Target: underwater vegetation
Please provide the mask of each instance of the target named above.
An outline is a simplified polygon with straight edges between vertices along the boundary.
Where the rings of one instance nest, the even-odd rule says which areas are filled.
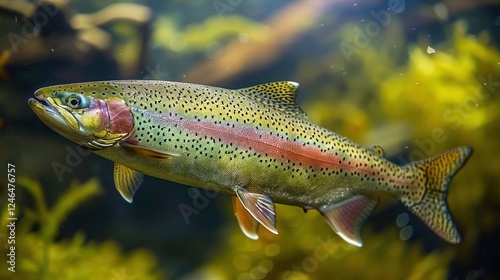
[[[0,47],[0,81],[8,81],[12,84],[25,88],[32,85],[33,80],[31,75],[35,73],[42,76],[47,80],[63,80],[70,81],[94,76],[96,80],[102,76],[126,78],[137,75],[140,69],[144,69],[146,62],[145,50],[148,46],[152,19],[152,12],[148,7],[133,3],[113,3],[93,13],[78,13],[69,1],[53,0],[28,1],[21,0],[17,1],[0,1],[0,15],[7,15],[8,20],[2,19]],[[58,71],[45,71],[48,65],[57,65]],[[79,71],[70,73],[64,69],[78,67]],[[94,67],[100,67],[100,73],[94,72]],[[27,63],[30,66],[26,72]],[[116,52],[109,51],[116,48]]]
[[[445,279],[448,273],[448,264],[452,260],[455,249],[449,248],[430,253],[425,251],[419,242],[412,244],[399,240],[397,231],[393,228],[380,232],[376,232],[368,226],[364,232],[365,240],[362,248],[357,248],[342,241],[332,232],[330,228],[317,226],[321,218],[317,213],[305,215],[302,210],[286,206],[278,205],[277,210],[281,214],[279,219],[281,230],[280,235],[276,237],[264,231],[260,231],[261,239],[254,241],[248,239],[236,233],[236,229],[228,228],[224,234],[228,242],[222,246],[210,261],[191,274],[187,279],[287,279],[293,280],[306,279],[362,279],[369,275],[375,279]]]
[[[0,278],[5,279],[110,279],[118,280],[135,279],[164,279],[165,273],[158,268],[154,254],[144,249],[137,249],[128,253],[124,253],[119,244],[111,240],[102,242],[95,242],[87,240],[83,231],[68,239],[58,239],[58,232],[64,221],[71,212],[102,192],[102,189],[97,179],[93,178],[84,183],[73,182],[65,193],[62,193],[53,206],[48,206],[44,196],[44,191],[39,182],[21,176],[17,181],[17,186],[23,190],[34,202],[35,208],[21,207],[23,219],[16,224],[16,248],[17,262],[14,273],[5,269],[0,270]],[[3,207],[2,216],[2,236],[7,237],[7,207]],[[2,262],[7,263],[6,255],[2,254]]]

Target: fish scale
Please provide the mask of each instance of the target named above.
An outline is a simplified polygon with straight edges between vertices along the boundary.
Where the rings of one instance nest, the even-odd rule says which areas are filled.
[[[75,84],[42,88],[34,94],[39,101],[30,98],[30,105],[41,119],[60,134],[85,147],[93,148],[96,153],[115,162],[115,185],[124,198],[131,202],[144,174],[188,185],[231,194],[236,216],[244,233],[255,240],[259,224],[277,234],[274,202],[318,210],[330,226],[345,240],[361,247],[360,228],[378,203],[372,197],[380,192],[386,192],[397,198],[442,238],[453,243],[460,242],[460,237],[446,206],[446,194],[451,177],[471,154],[471,148],[459,147],[432,158],[400,166],[385,159],[383,149],[379,147],[365,148],[339,135],[306,120],[306,114],[295,102],[299,84],[292,82],[280,82],[233,90],[178,82],[130,80]],[[79,107],[69,103],[69,98],[80,99],[87,107]],[[79,121],[80,132],[73,131],[63,122],[74,125]],[[47,117],[43,110],[58,112]],[[115,141],[110,147],[100,144]],[[104,124],[108,124],[105,131],[101,131]],[[89,115],[95,119],[89,121]]]

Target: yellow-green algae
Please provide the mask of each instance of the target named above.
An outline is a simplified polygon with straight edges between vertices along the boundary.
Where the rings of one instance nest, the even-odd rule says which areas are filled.
[[[227,240],[211,260],[191,275],[194,279],[288,279],[292,280],[325,279],[363,279],[369,276],[373,279],[446,279],[448,265],[454,255],[455,249],[449,248],[429,253],[424,251],[419,243],[413,244],[399,240],[396,228],[391,228],[379,233],[375,233],[368,227],[363,233],[364,243],[362,248],[355,247],[344,242],[327,226],[322,225],[323,221],[317,213],[311,211],[305,216],[302,210],[293,207],[278,205],[280,235],[276,236],[269,233],[265,230],[260,230],[260,239],[256,241],[247,238],[239,233],[239,229],[235,223],[224,232]]]
[[[156,257],[150,252],[143,249],[138,249],[125,253],[115,241],[107,241],[100,243],[85,241],[84,233],[78,233],[70,239],[57,240],[58,230],[70,212],[102,192],[98,179],[91,179],[84,183],[73,182],[50,209],[46,203],[41,185],[36,181],[23,177],[18,177],[17,187],[25,190],[33,197],[35,208],[19,207],[20,211],[16,214],[23,217],[16,222],[16,260],[15,273],[3,268],[0,272],[0,279],[112,279],[116,280],[135,279],[164,279],[165,275],[157,266]],[[2,207],[2,235],[6,236],[7,207]],[[2,263],[6,263],[6,255],[2,254]]]
[[[474,37],[466,33],[467,27],[465,23],[459,21],[454,27],[449,40],[436,46],[436,54],[429,55],[423,52],[423,47],[415,47],[410,50],[409,63],[401,68],[402,76],[395,75],[396,71],[383,82],[380,88],[381,110],[391,120],[403,120],[411,123],[414,128],[408,139],[413,142],[413,149],[418,150],[425,156],[459,145],[468,145],[474,147],[474,154],[465,168],[456,176],[448,198],[449,204],[465,239],[460,256],[464,262],[468,258],[468,250],[475,244],[477,236],[480,232],[487,232],[499,226],[496,218],[500,197],[498,171],[500,167],[500,148],[498,144],[500,133],[499,97],[500,91],[500,52],[490,44],[490,34],[484,32]],[[433,135],[438,130],[441,134],[441,141],[435,141]],[[418,146],[416,141],[427,144]]]
[[[161,15],[156,22],[153,37],[154,44],[169,50],[186,53],[185,52],[205,51],[213,42],[222,41],[231,37],[243,33],[255,40],[259,40],[264,37],[267,32],[264,25],[242,17],[230,17],[220,18],[216,16],[206,19],[203,23],[197,24],[190,24],[180,31],[173,19]]]

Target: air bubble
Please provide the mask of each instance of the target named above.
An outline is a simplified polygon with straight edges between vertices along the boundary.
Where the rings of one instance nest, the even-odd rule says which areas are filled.
[[[396,222],[397,226],[401,228],[407,225],[409,221],[409,215],[406,213],[402,213],[397,217]]]
[[[402,228],[400,232],[400,239],[404,241],[408,240],[409,239],[413,236],[414,231],[412,226],[407,226],[403,228]]]

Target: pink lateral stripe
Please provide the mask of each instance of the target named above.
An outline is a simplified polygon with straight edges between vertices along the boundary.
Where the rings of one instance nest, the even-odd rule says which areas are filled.
[[[377,178],[397,184],[406,184],[405,179],[396,177],[389,172],[380,172],[364,165],[366,162],[361,159],[346,158],[344,161],[344,156],[337,156],[333,153],[326,153],[321,151],[318,147],[312,146],[307,146],[298,141],[285,140],[276,134],[272,135],[262,130],[258,130],[254,127],[238,125],[233,126],[226,123],[217,124],[211,121],[204,121],[196,119],[187,119],[174,113],[157,114],[138,108],[133,108],[132,111],[142,114],[144,118],[154,120],[155,123],[170,126],[176,126],[191,133],[196,133],[200,136],[212,137],[221,141],[226,144],[232,143],[238,147],[247,150],[252,149],[257,153],[276,160],[280,162],[285,162],[289,161],[298,165],[297,167],[307,168],[311,167],[317,170],[323,168],[333,171],[341,170],[344,171],[356,171],[362,174],[366,174],[371,178]],[[135,140],[130,137],[130,141]],[[372,174],[376,171],[376,176]]]
[[[302,142],[286,140],[277,135],[271,135],[254,127],[247,127],[239,125],[232,126],[225,123],[219,124],[209,121],[200,121],[177,116],[176,114],[156,114],[143,109],[134,108],[134,111],[139,111],[143,114],[145,118],[150,118],[164,125],[176,126],[191,133],[196,133],[200,136],[212,137],[221,141],[226,144],[232,144],[240,148],[248,150],[251,148],[257,153],[277,160],[281,162],[285,162],[289,161],[303,168],[307,168],[311,167],[317,170],[323,168],[330,170],[356,171],[360,173],[383,179],[394,179],[395,182],[401,183],[403,182],[395,178],[391,178],[391,174],[383,173],[373,176],[373,170],[369,167],[364,166],[365,162],[360,159],[349,159],[343,160],[344,156],[336,156],[335,154],[322,152],[318,147],[304,145]],[[351,164],[347,164],[350,160]]]
[[[369,172],[365,168],[355,167],[356,162],[351,159],[351,166],[341,159],[344,157],[337,156],[323,152],[319,148],[312,146],[307,146],[302,143],[283,139],[277,135],[270,135],[251,127],[233,127],[225,125],[218,125],[211,122],[190,120],[184,119],[177,124],[190,132],[194,132],[201,136],[206,136],[213,137],[227,144],[231,143],[238,147],[246,150],[251,149],[260,154],[277,160],[281,162],[288,162],[299,164],[304,168],[312,167],[316,169],[325,168],[332,170],[342,169],[346,171],[352,171]]]
[[[218,125],[212,122],[182,119],[178,121],[179,127],[183,128],[193,133],[197,133],[201,136],[213,137],[227,144],[232,143],[238,147],[247,150],[251,149],[260,154],[277,160],[281,162],[285,162],[289,161],[303,168],[307,168],[311,167],[317,170],[324,168],[334,171],[340,170],[349,172],[356,171],[362,174],[367,174],[371,178],[380,178],[396,184],[406,184],[403,178],[394,177],[391,173],[381,172],[373,176],[374,169],[364,166],[365,162],[361,159],[346,158],[344,161],[344,156],[337,156],[333,153],[326,153],[321,151],[318,147],[305,145],[301,142],[285,140],[277,135],[271,135],[258,130],[253,127],[237,126],[234,127],[223,124]]]

